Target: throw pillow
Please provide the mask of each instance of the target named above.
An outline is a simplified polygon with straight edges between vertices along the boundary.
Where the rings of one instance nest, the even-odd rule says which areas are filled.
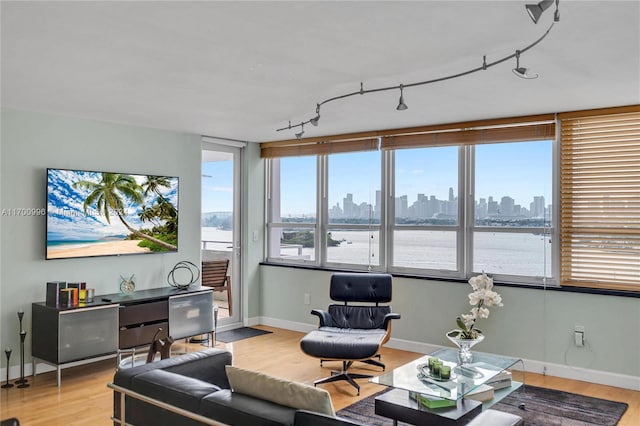
[[[227,365],[226,370],[227,376],[233,392],[239,393],[270,401],[282,405],[298,409],[302,409],[328,415],[335,416],[335,412],[328,391],[311,386],[282,379],[262,373]]]

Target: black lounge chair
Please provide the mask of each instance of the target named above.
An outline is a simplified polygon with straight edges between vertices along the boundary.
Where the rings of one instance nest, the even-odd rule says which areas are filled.
[[[391,301],[392,289],[392,276],[387,274],[355,273],[338,273],[331,276],[330,291],[331,300],[343,303],[330,305],[327,311],[315,309],[310,312],[319,317],[319,328],[307,334],[300,342],[302,351],[308,355],[318,358],[322,361],[342,361],[342,371],[333,371],[330,377],[315,381],[314,385],[342,380],[346,380],[360,392],[360,387],[353,379],[374,377],[371,375],[347,372],[354,362],[359,361],[384,368],[384,364],[380,362],[379,348],[390,339],[391,320],[400,318],[399,314],[391,312],[391,307],[387,305],[381,306],[380,303],[387,303]]]

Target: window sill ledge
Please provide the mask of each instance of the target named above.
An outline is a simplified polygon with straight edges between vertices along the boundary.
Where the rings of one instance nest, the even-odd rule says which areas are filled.
[[[523,284],[504,282],[493,282],[497,286],[532,289],[535,290],[544,290],[564,292],[589,294],[622,297],[640,298],[640,291],[629,291],[609,289],[570,286],[561,287],[556,285],[550,286],[545,286],[530,284]],[[328,267],[323,267],[307,265],[296,265],[272,262],[259,262],[261,266],[277,267],[333,272],[364,272],[361,270],[345,269]],[[468,281],[459,279],[434,277],[397,273],[392,273],[393,277],[414,279],[421,280],[440,281],[466,283]]]

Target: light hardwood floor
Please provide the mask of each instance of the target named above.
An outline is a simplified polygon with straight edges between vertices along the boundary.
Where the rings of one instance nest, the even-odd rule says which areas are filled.
[[[0,418],[18,417],[23,425],[112,425],[111,418],[113,395],[106,385],[113,377],[115,360],[109,360],[62,370],[62,387],[56,387],[54,372],[38,375],[34,381],[30,376],[30,387],[25,389],[0,389]],[[299,340],[304,334],[265,326],[258,326],[273,333],[228,344],[218,343],[217,347],[229,349],[234,355],[234,364],[243,367],[300,382],[311,383],[317,379],[328,375],[330,368],[339,368],[338,363],[327,363],[321,368],[318,361],[303,354],[299,348]],[[626,426],[640,426],[640,392],[535,374],[526,373],[526,384],[550,388],[628,403],[629,407],[619,424]],[[321,385],[330,392],[335,409],[338,410],[380,390],[385,388],[361,379],[361,396],[356,398],[354,389],[344,382]],[[408,362],[423,354],[384,348],[381,356],[389,370]],[[201,345],[175,342],[174,352],[190,352],[204,349]],[[379,374],[379,369],[364,365],[353,370]]]

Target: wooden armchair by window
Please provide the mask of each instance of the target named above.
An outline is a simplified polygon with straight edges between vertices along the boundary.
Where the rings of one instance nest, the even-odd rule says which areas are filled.
[[[203,261],[202,264],[202,278],[201,280],[202,286],[212,287],[214,292],[217,291],[227,291],[228,304],[229,308],[229,316],[232,316],[232,298],[231,277],[228,275],[229,259],[219,259],[221,260]]]

